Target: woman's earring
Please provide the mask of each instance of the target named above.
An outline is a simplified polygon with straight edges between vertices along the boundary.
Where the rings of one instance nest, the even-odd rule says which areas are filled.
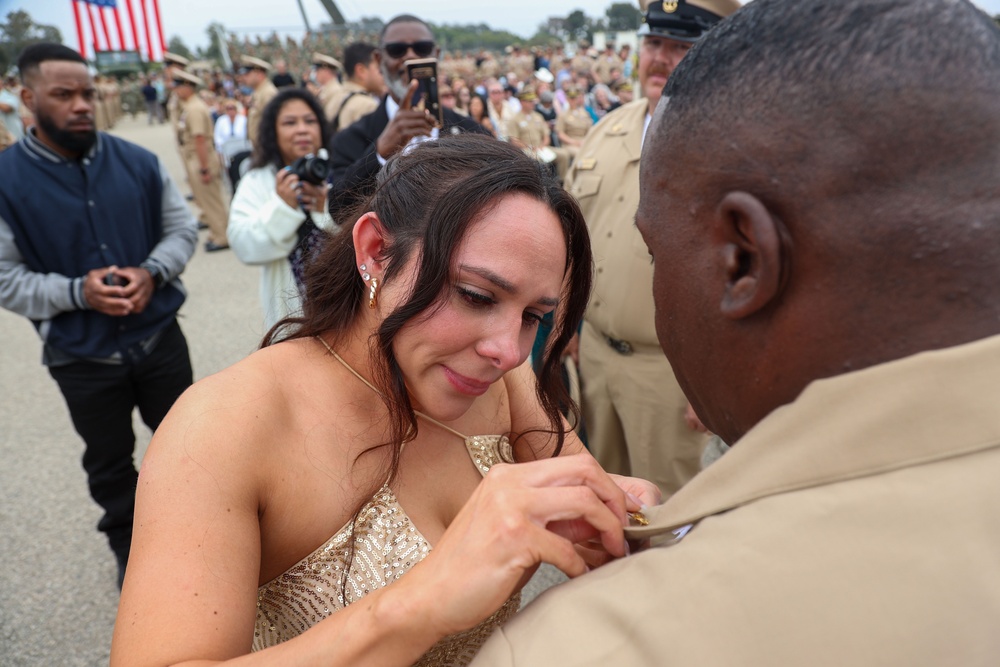
[[[377,305],[377,301],[378,279],[372,279],[369,292],[369,302],[368,304],[370,309],[375,309]]]
[[[371,278],[370,274],[367,272],[367,268],[366,264],[361,264],[359,267],[362,272],[362,277],[365,282],[369,281]]]

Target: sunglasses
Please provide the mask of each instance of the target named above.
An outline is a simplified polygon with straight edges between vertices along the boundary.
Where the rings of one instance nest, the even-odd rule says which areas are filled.
[[[417,57],[423,58],[428,57],[433,53],[436,46],[434,41],[428,40],[423,40],[414,42],[391,42],[387,43],[382,46],[383,51],[391,58],[395,59],[402,58],[411,48]]]

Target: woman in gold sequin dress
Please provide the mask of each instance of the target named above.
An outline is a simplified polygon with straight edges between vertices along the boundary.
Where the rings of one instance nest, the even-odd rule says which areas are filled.
[[[212,664],[229,660],[248,665],[465,665],[494,628],[517,610],[520,588],[541,561],[551,562],[572,577],[626,550],[622,535],[625,513],[657,500],[653,485],[604,474],[562,420],[558,408],[567,402],[560,382],[560,355],[581,319],[590,287],[591,255],[583,220],[574,200],[518,149],[485,137],[448,137],[392,159],[381,172],[376,193],[356,212],[354,227],[330,238],[307,274],[303,316],[270,333],[262,349],[227,370],[199,382],[181,398],[158,430],[143,462],[138,486],[134,539],[112,647],[112,665]],[[538,381],[526,362],[540,317],[554,310],[556,323]]]

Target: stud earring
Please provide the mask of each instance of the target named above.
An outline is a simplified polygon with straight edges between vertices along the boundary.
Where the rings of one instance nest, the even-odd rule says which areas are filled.
[[[366,264],[361,264],[359,268],[360,268],[361,271],[366,271],[367,269]]]
[[[362,275],[364,281],[367,282],[371,279],[371,277],[369,273],[365,272]]]
[[[372,278],[369,293],[369,302],[368,304],[370,309],[375,309],[377,305],[378,280]]]

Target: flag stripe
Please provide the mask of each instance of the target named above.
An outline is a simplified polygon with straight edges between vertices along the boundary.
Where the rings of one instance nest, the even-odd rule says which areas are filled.
[[[78,2],[75,0],[70,0],[71,4],[73,8],[75,24],[80,54],[85,58],[87,57],[87,50],[84,36],[84,32],[80,14],[80,8]]]
[[[99,52],[117,50],[134,50],[148,62],[161,61],[166,45],[158,0],[123,0],[128,21],[123,20],[121,7],[123,3],[116,0],[70,0],[76,23],[77,37],[83,57],[91,59]],[[138,4],[142,26],[137,19],[134,3]],[[86,13],[86,21],[81,15]]]

